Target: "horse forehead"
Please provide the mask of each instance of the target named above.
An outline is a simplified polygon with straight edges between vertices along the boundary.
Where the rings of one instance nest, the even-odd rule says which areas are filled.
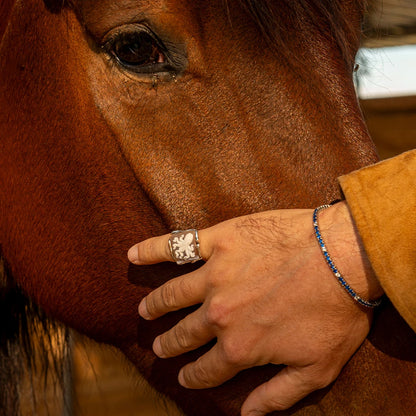
[[[115,28],[131,23],[145,23],[162,38],[166,38],[173,42],[192,42],[194,46],[204,49],[208,47],[220,50],[224,48],[224,41],[234,45],[237,39],[248,46],[258,42],[263,36],[256,20],[249,17],[247,5],[252,0],[112,0],[74,0],[78,16],[87,30],[97,41],[103,38],[107,32]],[[256,4],[264,4],[266,0],[257,0]],[[285,7],[285,2],[280,7],[282,14]],[[279,26],[277,20],[275,26]]]
[[[179,11],[194,9],[204,10],[209,6],[219,7],[223,8],[226,3],[232,2],[237,4],[240,1],[232,0],[212,0],[208,3],[201,0],[101,0],[98,2],[95,0],[73,0],[72,5],[80,10],[81,10],[91,13],[110,14],[117,11],[128,12],[129,10],[138,11],[146,11],[151,12],[152,10]]]
[[[122,30],[123,26],[134,23],[142,23],[153,31],[161,39],[172,44],[186,46],[187,53],[192,53],[198,62],[211,62],[211,58],[226,50],[225,44],[238,50],[237,42],[245,51],[249,48],[253,50],[262,37],[254,22],[247,18],[247,12],[242,8],[240,0],[211,0],[207,2],[203,0],[141,0],[137,1],[129,0],[103,0],[99,2],[95,0],[76,0],[75,8],[80,22],[96,43],[100,44],[107,34],[118,29]],[[214,65],[220,64],[222,60],[214,59]],[[228,12],[225,4],[232,8],[232,12]]]
[[[197,0],[101,0],[98,2],[95,0],[75,0],[74,5],[81,15],[85,24],[105,28],[106,25],[114,26],[118,24],[144,20],[155,15],[159,15],[164,13],[172,19],[178,18],[182,20],[184,24],[189,24],[192,17],[199,18],[195,15],[206,11],[208,4]],[[209,1],[209,8],[223,7],[223,1]]]

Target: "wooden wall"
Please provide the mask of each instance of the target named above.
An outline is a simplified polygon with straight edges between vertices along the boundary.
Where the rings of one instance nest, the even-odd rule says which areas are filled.
[[[387,158],[411,149],[416,148],[416,96],[410,96],[408,97],[402,97],[362,100],[361,105],[370,133],[378,149],[381,158]]]
[[[85,338],[78,337],[74,349],[74,376],[73,380],[74,394],[73,416],[183,416],[177,407],[151,388],[148,384],[118,350],[107,346],[99,345]]]

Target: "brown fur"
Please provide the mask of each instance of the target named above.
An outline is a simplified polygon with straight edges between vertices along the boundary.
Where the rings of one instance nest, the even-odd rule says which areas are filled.
[[[77,0],[75,11],[38,0],[24,0],[14,9],[0,48],[0,92],[0,242],[13,275],[22,289],[49,314],[90,337],[118,346],[156,388],[172,397],[190,415],[237,415],[243,399],[254,386],[277,371],[274,367],[246,371],[222,387],[204,391],[184,391],[176,382],[178,367],[201,352],[166,361],[157,360],[151,351],[152,338],[183,314],[179,313],[149,324],[137,318],[137,302],[152,288],[189,268],[161,265],[144,268],[129,266],[125,254],[129,246],[141,239],[173,229],[192,226],[202,228],[236,215],[274,208],[311,207],[340,197],[336,177],[376,160],[376,153],[365,128],[353,89],[350,59],[356,52],[362,1],[328,2],[302,1],[295,14],[290,2],[278,2],[279,38],[284,40],[284,50],[293,52],[291,60],[286,53],[279,54],[279,43],[273,53],[263,34],[271,29],[257,23],[239,1],[228,1],[229,17],[222,1],[169,0],[147,1]],[[350,415],[406,414],[415,409],[414,338],[390,307],[382,311],[371,336],[332,387],[317,393],[283,415]],[[123,71],[100,50],[100,40],[113,26],[142,16],[169,48],[176,50],[187,68],[169,81],[143,81]],[[248,2],[252,15],[258,13],[260,2]],[[334,22],[341,25],[342,40],[334,31]],[[404,377],[408,378],[405,387],[399,381]]]

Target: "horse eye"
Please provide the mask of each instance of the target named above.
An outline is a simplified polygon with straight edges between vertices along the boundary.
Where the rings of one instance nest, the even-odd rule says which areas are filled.
[[[114,56],[117,61],[122,65],[130,69],[137,71],[152,67],[154,71],[156,69],[155,65],[162,65],[166,63],[166,58],[158,41],[148,33],[145,31],[132,31],[130,32],[120,33],[108,41],[106,47],[107,51]]]

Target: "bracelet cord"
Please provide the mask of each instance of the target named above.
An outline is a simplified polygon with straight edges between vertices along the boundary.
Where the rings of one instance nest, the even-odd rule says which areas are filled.
[[[324,257],[329,267],[337,279],[340,284],[351,297],[357,302],[361,305],[368,308],[374,308],[380,305],[382,301],[380,299],[373,301],[366,300],[360,297],[351,287],[346,281],[338,270],[329,254],[326,246],[323,240],[321,232],[319,227],[318,220],[318,213],[323,210],[328,208],[332,205],[322,205],[314,210],[313,215],[313,224],[315,235],[319,244]]]

